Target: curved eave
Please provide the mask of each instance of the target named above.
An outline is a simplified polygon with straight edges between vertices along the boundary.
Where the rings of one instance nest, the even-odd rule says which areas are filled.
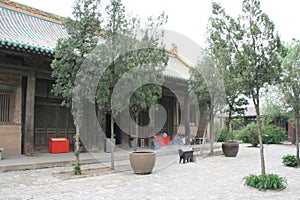
[[[55,52],[53,48],[36,45],[31,44],[12,40],[9,40],[4,38],[0,38],[0,47],[4,47],[13,49],[14,50],[26,51],[30,52],[34,52],[40,54],[48,55],[49,56],[53,56]],[[167,74],[162,75],[166,78],[168,78],[174,80],[180,80],[186,82],[188,81],[188,79],[180,76],[178,76]],[[185,62],[177,55],[169,55],[176,58],[177,59],[188,68],[190,68],[192,67]]]
[[[1,46],[5,46],[9,48],[15,49],[15,48],[27,51],[33,51],[48,54],[52,55],[54,54],[54,50],[53,48],[47,47],[31,44],[18,41],[11,40],[3,38],[0,38],[0,44]]]
[[[168,75],[164,74],[163,76],[166,78],[168,78],[174,80],[179,80],[187,82],[188,80],[188,79],[176,76]]]

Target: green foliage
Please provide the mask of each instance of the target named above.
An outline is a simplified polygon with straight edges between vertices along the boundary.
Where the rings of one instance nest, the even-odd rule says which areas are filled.
[[[107,68],[99,81],[96,93],[96,101],[101,109],[111,113],[111,97],[114,86],[123,74],[134,68],[142,68],[152,73],[153,79],[162,79],[162,73],[168,61],[168,54],[164,51],[164,47],[160,41],[163,33],[156,33],[157,29],[166,23],[167,18],[163,13],[156,18],[150,17],[143,27],[148,28],[144,31],[139,43],[137,43],[137,33],[143,29],[138,18],[128,16],[125,12],[125,8],[121,0],[111,0],[105,10],[107,14],[106,19],[100,15],[98,1],[88,0],[76,0],[73,14],[75,19],[68,18],[65,23],[65,27],[68,32],[69,37],[59,40],[55,49],[55,57],[51,65],[52,69],[52,76],[56,79],[53,88],[54,94],[65,97],[65,104],[70,106],[75,99],[74,91],[94,101],[95,101],[95,93],[92,97],[87,91],[80,91],[74,87],[74,82],[78,73],[79,68],[89,55],[96,60],[93,56],[102,55],[106,57],[98,63],[92,61],[86,70],[90,73],[94,72],[94,74],[101,69],[97,69],[103,67]],[[156,85],[149,85],[135,93],[132,98],[132,105],[136,106],[135,110],[143,109],[152,104],[160,98],[162,93],[162,89]],[[90,85],[81,87],[90,88],[94,80],[90,80],[90,75],[81,76],[81,82]],[[105,42],[106,46],[95,51],[95,47],[99,47],[99,35]],[[109,66],[103,66],[101,62],[109,63]],[[137,76],[130,79],[137,80]],[[128,52],[126,50],[137,50]],[[105,30],[100,29],[100,22],[102,28]],[[162,48],[157,51],[157,47]],[[92,55],[90,54],[94,50]]]
[[[282,157],[283,161],[283,164],[286,166],[293,167],[297,167],[297,159],[295,155],[286,155]]]
[[[231,141],[239,139],[239,131],[237,131],[231,130],[229,133],[229,138]]]
[[[256,188],[260,190],[280,190],[285,189],[287,183],[286,179],[275,174],[267,174],[265,175],[251,175],[247,176],[244,178],[245,182],[246,185]]]
[[[285,129],[284,128],[273,125],[266,125],[262,128],[263,138],[263,143],[266,144],[278,144],[283,141],[287,139],[287,133]]]
[[[246,126],[246,127],[241,130],[240,138],[244,143],[248,143],[252,144],[252,146],[256,147],[259,143],[258,135],[257,124],[255,123],[251,123]]]
[[[227,135],[226,128],[222,128],[221,130],[215,132],[217,140],[217,142],[225,142],[226,140]]]
[[[54,59],[51,65],[52,71],[52,75],[55,79],[55,83],[53,86],[52,92],[56,95],[59,95],[65,98],[64,104],[71,106],[72,99],[71,97],[74,86],[76,75],[87,54],[91,52],[96,46],[98,41],[99,32],[101,31],[100,26],[100,22],[98,10],[98,5],[97,1],[89,0],[76,0],[73,13],[74,19],[68,18],[65,20],[64,25],[68,33],[68,38],[59,39],[56,46],[55,51]]]
[[[274,125],[264,125],[262,129],[263,143],[266,144],[278,144],[283,141],[287,138],[287,134],[284,128],[279,127]],[[252,124],[248,124],[245,128],[241,130],[240,139],[245,143],[249,143],[253,145],[255,147],[259,144],[258,133],[257,124],[255,123],[250,123]]]
[[[78,162],[74,165],[73,169],[74,175],[82,175],[81,163],[79,162]]]
[[[215,30],[210,38],[217,45],[212,49],[222,67],[229,67],[234,73],[228,75],[230,80],[237,84],[240,92],[253,101],[256,110],[258,124],[261,125],[260,120],[260,91],[264,86],[266,84],[273,84],[278,83],[281,71],[281,57],[283,57],[285,53],[285,49],[278,35],[275,31],[275,26],[267,14],[262,11],[259,0],[242,0],[242,14],[236,19],[233,18],[226,14],[225,10],[220,4],[213,2],[212,9],[212,26]],[[261,150],[261,164],[262,174],[265,174],[265,166],[262,149]],[[259,136],[261,136],[261,127],[258,127]]]
[[[196,66],[190,69],[190,74],[191,74],[189,82],[190,86],[190,90],[194,92],[197,98],[198,103],[201,114],[204,115],[204,113],[209,113],[209,117],[210,125],[211,135],[215,136],[214,125],[214,118],[216,113],[224,108],[226,97],[224,85],[221,75],[215,65],[211,56],[208,52],[203,52],[204,54],[203,58],[198,62]],[[213,138],[210,142],[214,142]]]
[[[210,107],[211,100],[210,97],[208,86],[203,76],[202,75],[200,70],[195,67],[196,68],[190,68],[190,72],[191,76],[189,82],[190,86],[190,90],[192,90],[197,96],[198,101],[200,109],[206,109]],[[199,67],[201,67],[200,65]]]
[[[292,107],[294,112],[299,112],[300,106],[300,78],[299,80],[300,74],[300,62],[299,64],[300,56],[300,41],[298,40],[294,40],[289,49],[286,56],[283,60],[282,65],[283,69],[281,86],[281,90],[283,93],[285,98],[285,102],[290,106]]]
[[[244,118],[233,118],[231,122],[232,128],[234,130],[239,130],[245,127],[244,120]]]
[[[117,83],[125,73],[130,74],[132,70],[135,70],[135,74],[140,76],[133,77],[127,76],[129,83],[124,86],[130,85],[133,81],[140,84],[145,76],[149,77],[154,81],[158,80],[162,82],[163,78],[162,73],[166,66],[169,58],[164,48],[162,37],[164,33],[158,30],[166,23],[167,19],[166,15],[162,14],[156,18],[150,17],[143,26],[140,23],[140,19],[127,15],[121,0],[111,0],[105,9],[106,14],[100,15],[99,1],[89,0],[76,0],[72,19],[68,18],[64,24],[69,37],[59,40],[55,49],[54,59],[51,65],[52,71],[52,75],[55,79],[55,83],[53,86],[53,94],[60,95],[65,98],[64,104],[72,107],[72,112],[76,128],[76,133],[87,131],[85,127],[87,118],[82,116],[86,113],[85,105],[93,105],[111,116],[119,113],[113,113],[112,104],[112,100],[113,92]],[[153,104],[162,96],[162,89],[161,85],[150,84],[138,89],[130,99],[130,109],[136,113],[144,109]],[[128,104],[126,100],[123,96],[123,100]],[[120,93],[115,95],[125,95]]]
[[[150,77],[152,81],[158,83],[163,81],[163,73],[168,61],[168,55],[164,50],[164,45],[160,42],[163,34],[157,30],[167,22],[166,14],[162,14],[156,18],[150,17],[144,26],[147,30],[141,31],[142,27],[139,19],[130,17],[126,15],[125,8],[120,0],[114,0],[106,7],[106,11],[109,17],[105,20],[105,33],[103,37],[108,45],[109,49],[100,49],[101,53],[105,55],[112,61],[105,71],[98,84],[96,95],[96,100],[99,107],[109,112],[113,112],[111,107],[112,99],[112,94],[117,82],[122,78],[126,83],[125,85],[129,85],[133,88],[133,84],[138,85],[138,83],[142,83],[145,76]],[[136,89],[128,102],[131,114],[132,112],[135,116],[140,112],[155,104],[162,95],[162,87],[157,84],[149,84],[135,89]],[[117,99],[124,99],[124,90],[123,93],[123,97],[115,93],[114,96]],[[113,105],[117,107],[123,108],[123,105]],[[141,34],[141,38],[136,38],[138,34]],[[131,72],[125,76],[124,76],[127,72]]]
[[[226,94],[226,101],[227,107],[226,111],[228,114],[228,119],[227,134],[229,134],[232,115],[236,113],[243,114],[245,110],[245,105],[248,105],[248,101],[244,98],[241,97],[242,89],[241,79],[239,78],[240,72],[236,63],[235,56],[236,52],[234,51],[235,47],[234,39],[238,39],[243,35],[243,31],[237,21],[232,18],[226,14],[224,9],[217,3],[213,3],[213,14],[209,22],[209,33],[210,33],[208,41],[209,43],[209,50],[211,53],[214,62],[219,72],[222,76],[224,83]],[[230,30],[227,36],[225,33],[229,28]],[[226,137],[229,139],[229,136]]]
[[[264,124],[266,124],[270,123],[275,119],[285,120],[286,119],[291,117],[291,114],[287,112],[287,105],[284,101],[284,96],[282,92],[279,88],[278,85],[266,85],[266,86],[262,91],[263,102],[262,107],[262,120]]]
[[[287,55],[284,59],[282,64],[283,70],[281,86],[281,90],[284,95],[285,103],[293,109],[293,119],[296,130],[299,133],[298,127],[300,126],[299,118],[300,108],[300,64],[300,41],[298,40],[294,40],[291,46],[289,47]],[[300,163],[299,156],[299,138],[298,134],[294,134],[293,143],[297,144],[296,145],[296,156],[298,164]]]
[[[218,142],[225,142],[227,138],[227,128],[225,127],[220,131],[216,132],[217,143]],[[231,141],[235,140],[239,138],[238,136],[238,132],[236,131],[234,131],[230,130],[229,133],[229,141]]]
[[[67,18],[64,23],[64,26],[68,33],[68,37],[59,39],[55,48],[54,59],[51,64],[52,72],[51,76],[56,79],[55,80],[52,91],[55,95],[64,97],[63,105],[72,106],[74,100],[72,96],[74,88],[74,83],[79,69],[85,59],[86,55],[90,53],[96,46],[98,41],[99,33],[101,31],[100,26],[101,21],[100,18],[98,1],[90,0],[76,0],[73,12],[73,19]],[[75,152],[75,154],[77,163],[74,168],[74,174],[81,174],[79,155],[80,149]],[[77,142],[79,139],[79,122],[74,116],[74,120],[76,125],[76,134]]]

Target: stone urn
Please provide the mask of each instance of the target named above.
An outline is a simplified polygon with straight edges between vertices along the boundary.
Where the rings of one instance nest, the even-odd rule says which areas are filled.
[[[239,143],[234,141],[229,141],[231,142],[223,142],[222,145],[222,150],[226,158],[227,157],[236,157],[239,150]]]
[[[130,163],[133,170],[135,174],[149,174],[153,171],[152,170],[154,167],[156,159],[156,153],[153,151],[132,151],[134,152],[130,152]]]

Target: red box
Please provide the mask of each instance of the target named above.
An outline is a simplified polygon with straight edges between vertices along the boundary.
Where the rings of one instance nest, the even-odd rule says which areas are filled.
[[[168,136],[166,137],[158,137],[154,138],[159,142],[157,143],[161,146],[165,146],[170,144],[170,137]]]
[[[69,140],[65,138],[49,138],[49,145],[48,149],[49,153],[65,153],[69,152]]]

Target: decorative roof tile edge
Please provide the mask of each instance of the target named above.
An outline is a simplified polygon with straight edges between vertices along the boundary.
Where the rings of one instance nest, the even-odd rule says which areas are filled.
[[[54,50],[52,48],[29,44],[30,43],[22,43],[18,41],[10,40],[8,40],[4,38],[0,38],[0,45],[3,45],[14,48],[14,47],[17,48],[28,50],[44,53],[50,54],[54,54]]]
[[[0,38],[0,46],[4,45],[10,47],[14,48],[18,48],[26,50],[39,52],[48,54],[53,55],[55,50],[49,47],[44,47],[36,45],[32,45],[28,43],[26,44],[21,43],[21,42],[10,40],[8,40],[4,38]],[[173,75],[164,74],[164,77],[176,80],[188,81],[188,79],[186,78],[181,77]],[[175,56],[175,58],[182,62],[179,58],[180,58],[179,56]],[[190,68],[190,67],[187,63],[186,67]],[[172,56],[171,54],[170,56]]]
[[[189,79],[177,76],[173,75],[164,74],[163,76],[166,78],[173,79],[173,80],[177,80],[188,81]]]
[[[61,16],[43,11],[32,7],[28,6],[15,2],[8,0],[0,0],[0,7],[6,8],[8,9],[22,13],[35,17],[45,20],[61,24],[62,23],[64,22],[66,18]]]

